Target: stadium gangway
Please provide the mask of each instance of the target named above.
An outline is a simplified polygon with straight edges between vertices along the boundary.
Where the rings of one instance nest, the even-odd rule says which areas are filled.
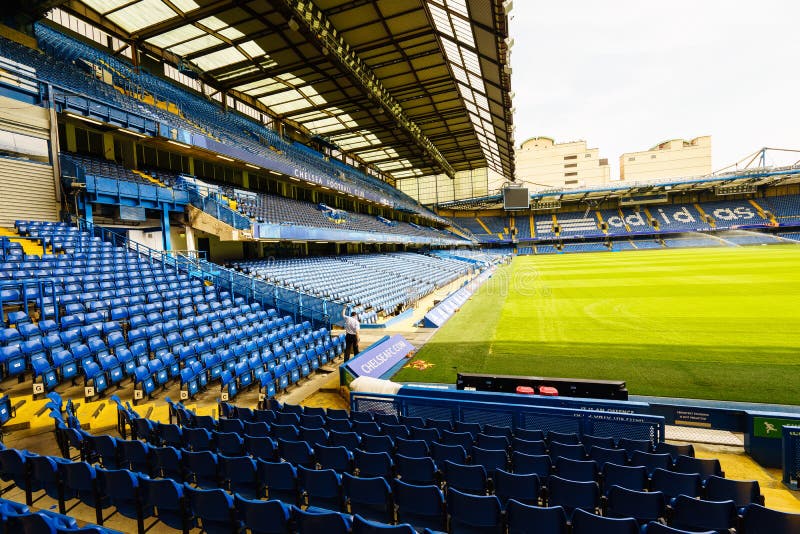
[[[482,402],[449,398],[423,397],[351,392],[351,410],[455,421],[472,422],[517,428],[539,428],[551,431],[649,440],[656,444],[665,440],[665,417],[630,413],[524,405],[505,402]]]

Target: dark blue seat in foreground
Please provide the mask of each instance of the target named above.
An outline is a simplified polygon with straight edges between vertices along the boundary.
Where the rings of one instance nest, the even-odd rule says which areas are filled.
[[[499,499],[492,495],[472,495],[450,488],[447,494],[447,509],[449,517],[450,527],[449,532],[453,534],[501,534],[503,530],[503,519],[502,510]]]

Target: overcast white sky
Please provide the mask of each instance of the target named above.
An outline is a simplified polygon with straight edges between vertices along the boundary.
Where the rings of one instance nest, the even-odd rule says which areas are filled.
[[[647,149],[664,140],[712,134],[713,168],[717,170],[764,146],[800,149],[800,6],[800,0],[672,0],[666,3],[638,0],[515,0],[511,20],[514,105],[517,145],[532,136],[545,135],[559,142],[584,139],[610,161],[612,178],[617,179],[619,154]],[[783,164],[800,159],[800,155],[775,157],[768,164]]]

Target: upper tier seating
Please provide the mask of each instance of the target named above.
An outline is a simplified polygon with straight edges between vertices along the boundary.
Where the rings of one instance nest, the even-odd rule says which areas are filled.
[[[228,196],[236,200],[239,211],[257,221],[272,224],[292,224],[304,226],[330,228],[398,235],[407,235],[438,239],[464,240],[448,231],[399,221],[391,221],[373,216],[341,210],[333,210],[329,207],[273,195],[258,194],[223,188]]]
[[[391,315],[399,305],[405,307],[434,290],[470,272],[470,263],[450,258],[433,257],[412,253],[392,253],[376,255],[349,255],[345,256],[239,262],[234,265],[245,272],[288,287],[298,289],[316,296],[331,298],[352,305],[357,313],[369,310]]]
[[[123,59],[66,36],[44,23],[36,23],[35,30],[40,45],[48,54],[43,54],[0,37],[0,56],[9,58],[34,69],[38,78],[54,84],[58,91],[65,91],[75,99],[84,95],[158,122],[219,139],[224,143],[279,161],[288,162],[371,192],[386,199],[389,204],[441,223],[445,221],[403,193],[383,181],[298,143],[283,139],[274,131],[248,117],[232,111],[226,111],[217,103],[178,85],[144,71],[137,71]],[[177,107],[178,113],[173,113],[141,99],[125,95],[110,85],[86,73],[84,61],[100,67],[111,73],[114,85],[120,88],[135,87],[155,100],[170,103]]]
[[[61,153],[61,157],[65,160],[70,161],[83,168],[86,173],[95,176],[135,182],[147,185],[159,185],[152,181],[115,162],[85,155],[69,153]],[[149,172],[147,174],[154,177],[157,181],[161,181],[165,185],[171,185],[174,181],[174,175],[167,179],[168,174],[161,172],[157,173]]]

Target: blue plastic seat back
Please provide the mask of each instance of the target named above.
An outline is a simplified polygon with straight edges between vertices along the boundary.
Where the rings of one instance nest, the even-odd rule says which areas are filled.
[[[208,488],[216,488],[219,484],[218,461],[217,455],[209,451],[184,451],[182,454],[182,466],[187,480],[191,481],[199,487]]]
[[[442,469],[445,481],[448,487],[457,489],[461,492],[479,495],[483,495],[486,493],[487,479],[487,474],[482,465],[474,465],[458,464],[448,460],[443,464]]]
[[[750,504],[746,509],[743,516],[742,525],[744,534],[760,534],[777,533],[784,534],[800,532],[800,514],[786,512],[770,509],[758,504]]]
[[[498,469],[495,473],[493,479],[494,494],[498,497],[504,509],[507,505],[508,501],[512,499],[530,505],[535,506],[539,504],[541,489],[541,485],[539,477],[535,474],[517,474]]]
[[[248,530],[254,534],[286,534],[289,530],[290,512],[290,508],[286,505],[276,500],[270,501],[254,500],[246,499],[239,495],[235,495],[235,507],[239,519]]]
[[[688,474],[684,473],[678,473],[658,468],[654,470],[650,482],[650,491],[661,491],[669,501],[680,495],[687,495],[691,497],[696,497],[700,496],[701,488],[701,479],[699,474],[695,473]]]
[[[648,487],[647,469],[643,466],[629,466],[619,465],[612,463],[606,463],[603,472],[604,494],[607,494],[608,490],[614,485],[637,491],[643,491]]]
[[[351,526],[351,522],[348,516],[340,513],[317,508],[312,508],[304,511],[294,505],[292,508],[292,516],[295,522],[298,534],[317,534],[321,533],[330,534],[349,534]]]
[[[259,459],[257,461],[257,471],[259,478],[266,487],[267,497],[270,500],[279,500],[287,504],[298,504],[298,484],[296,468],[287,462],[270,462]]]
[[[342,484],[340,475],[331,469],[308,469],[302,466],[298,466],[297,470],[298,482],[298,487],[301,493],[305,495],[307,505],[339,511],[345,511],[343,505]]]
[[[392,490],[384,477],[355,477],[345,472],[342,476],[343,492],[349,506],[351,513],[357,513],[370,520],[391,523],[394,518],[394,504]]]
[[[139,482],[142,505],[146,507],[155,507],[155,514],[158,519],[169,527],[183,531],[189,524],[188,512],[183,497],[184,493],[183,486],[168,478],[160,479],[151,479],[140,475]]]
[[[665,517],[666,511],[666,502],[663,493],[656,491],[646,492],[633,490],[617,486],[611,486],[607,491],[607,502],[605,514],[610,517],[633,517],[642,525]]]
[[[398,521],[410,523],[417,528],[429,528],[436,531],[445,529],[446,522],[445,503],[442,491],[435,485],[420,486],[406,483],[396,478],[393,482],[393,489]]]
[[[449,488],[447,495],[447,509],[450,520],[450,532],[455,533],[485,534],[494,533],[499,534],[503,532],[503,520],[502,511],[499,499],[493,495],[474,495],[461,492],[453,488]]]
[[[369,520],[357,514],[353,516],[352,534],[415,534],[414,528],[409,524],[387,525],[387,524]]]
[[[395,457],[396,470],[398,477],[406,483],[420,485],[429,485],[438,483],[438,469],[433,460],[429,457],[408,457],[398,453]]]
[[[233,498],[223,490],[218,488],[212,489],[198,489],[184,484],[184,492],[188,498],[191,511],[194,517],[199,519],[205,532],[234,532],[238,524],[235,516]]]
[[[354,467],[358,470],[359,476],[370,477],[379,477],[390,478],[393,476],[394,464],[389,454],[385,452],[380,452],[372,453],[360,450],[354,450]]]
[[[697,499],[684,495],[680,495],[674,500],[671,522],[671,526],[688,530],[710,530],[722,532],[735,527],[736,511],[733,500],[721,501],[708,501]]]
[[[545,507],[531,506],[512,499],[508,503],[506,509],[506,515],[508,530],[509,534],[526,534],[530,532],[531,525],[537,525],[537,530],[551,534],[567,534],[568,529],[567,516],[562,506]]]
[[[548,481],[549,497],[549,504],[552,506],[562,506],[569,515],[574,509],[579,508],[593,512],[598,509],[600,502],[600,495],[599,488],[596,482],[584,481],[574,481],[561,478],[557,476],[551,476]]]
[[[580,509],[576,509],[572,517],[572,534],[594,534],[600,532],[604,534],[639,534],[639,526],[635,519],[631,518],[615,518],[603,517]]]
[[[450,461],[462,464],[466,463],[467,453],[464,447],[460,445],[446,445],[439,443],[431,443],[431,456],[439,467],[443,466],[446,461]]]

